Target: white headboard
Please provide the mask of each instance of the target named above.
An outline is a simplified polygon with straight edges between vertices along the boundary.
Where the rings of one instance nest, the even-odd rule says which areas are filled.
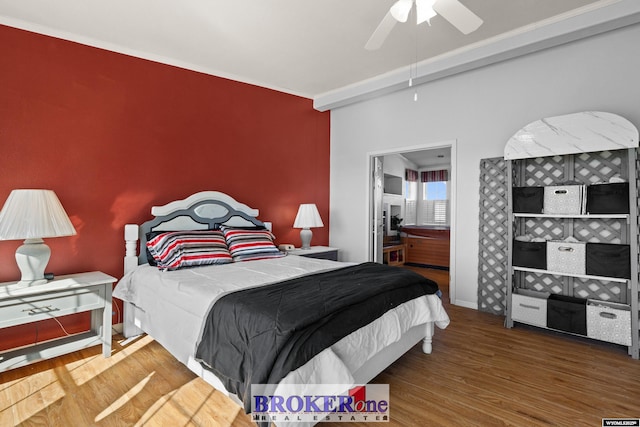
[[[192,195],[182,200],[173,201],[161,206],[152,206],[151,213],[155,218],[140,225],[132,224],[126,224],[125,229],[126,252],[125,259],[125,274],[137,265],[147,263],[146,247],[147,233],[154,231],[207,230],[220,225],[224,225],[240,227],[245,226],[263,226],[270,229],[271,223],[264,223],[256,218],[259,214],[259,211],[237,201],[225,193],[214,191],[203,191]],[[135,254],[138,240],[140,244],[139,254]]]

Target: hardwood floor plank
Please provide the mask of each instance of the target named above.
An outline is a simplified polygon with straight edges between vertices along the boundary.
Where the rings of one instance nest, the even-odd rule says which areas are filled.
[[[630,358],[624,347],[561,334],[521,325],[506,330],[503,317],[447,304],[448,274],[439,270],[422,272],[442,284],[445,306],[451,318],[451,325],[445,330],[435,330],[433,355],[424,355],[418,345],[373,380],[390,385],[390,427],[419,425],[438,426],[598,426],[603,417],[640,417],[640,362]],[[0,425],[43,426],[201,426],[254,426],[251,420],[236,404],[196,376],[150,337],[143,337],[122,347],[120,336],[113,341],[113,357],[104,360],[96,347],[0,374]],[[343,427],[345,423],[322,423],[321,426]],[[355,423],[350,425],[364,426],[371,424]]]

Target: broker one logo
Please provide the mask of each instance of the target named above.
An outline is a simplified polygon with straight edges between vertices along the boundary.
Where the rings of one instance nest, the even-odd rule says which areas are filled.
[[[303,385],[287,385],[285,391],[279,389],[277,385],[252,385],[252,417],[254,421],[293,422],[307,421],[320,422],[324,421],[341,422],[365,421],[372,422],[389,422],[389,391],[388,384],[376,384],[352,386],[325,384],[305,384]],[[296,389],[306,391],[303,393],[296,393]],[[313,393],[307,392],[313,389]]]

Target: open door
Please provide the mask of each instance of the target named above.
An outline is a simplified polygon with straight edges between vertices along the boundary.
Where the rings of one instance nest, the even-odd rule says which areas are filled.
[[[449,234],[442,241],[441,250],[436,250],[436,245],[429,245],[421,252],[423,242],[419,240],[419,246],[411,248],[408,241],[404,261],[411,266],[430,270],[424,274],[443,276],[442,281],[448,285],[448,294],[451,301],[455,300],[455,254],[456,190],[456,140],[451,140],[438,143],[381,152],[369,153],[370,170],[369,175],[370,182],[369,239],[369,259],[379,263],[384,263],[383,253],[386,234],[393,230],[393,225],[384,221],[385,210],[387,215],[386,221],[395,216],[392,210],[402,204],[405,208],[399,212],[403,230],[408,230],[412,227],[430,229],[440,237]],[[405,176],[407,167],[418,172],[448,170],[448,182],[444,186],[435,181],[432,188],[425,188],[422,184],[422,174],[416,187],[407,186],[406,180],[402,180],[401,192],[397,192],[397,186],[393,178]],[[432,239],[431,231],[424,231],[430,236],[423,236],[422,230],[414,230],[422,232],[417,236],[423,239]],[[401,237],[408,239],[412,237],[405,232]],[[447,196],[443,199],[443,187]],[[446,222],[442,225],[442,214]],[[396,199],[403,196],[403,201]],[[437,173],[433,177],[441,177]]]
[[[373,180],[371,203],[372,203],[371,210],[373,214],[372,223],[372,233],[373,239],[371,247],[372,251],[371,260],[378,263],[383,263],[383,239],[384,233],[383,210],[383,157],[377,156],[372,158],[373,166],[372,164]]]

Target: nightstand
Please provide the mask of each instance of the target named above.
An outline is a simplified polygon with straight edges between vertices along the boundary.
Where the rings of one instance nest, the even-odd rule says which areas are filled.
[[[0,372],[96,345],[102,345],[102,353],[105,358],[111,355],[112,301],[112,286],[116,279],[101,272],[88,272],[57,277],[45,284],[28,287],[18,287],[15,282],[0,283],[0,328],[24,324],[80,312],[91,311],[91,331],[71,335],[5,352],[0,354]]]
[[[336,261],[338,260],[338,250],[339,249],[325,246],[313,246],[308,249],[297,248],[288,252],[288,254],[297,255],[311,258],[322,259],[326,259]]]

